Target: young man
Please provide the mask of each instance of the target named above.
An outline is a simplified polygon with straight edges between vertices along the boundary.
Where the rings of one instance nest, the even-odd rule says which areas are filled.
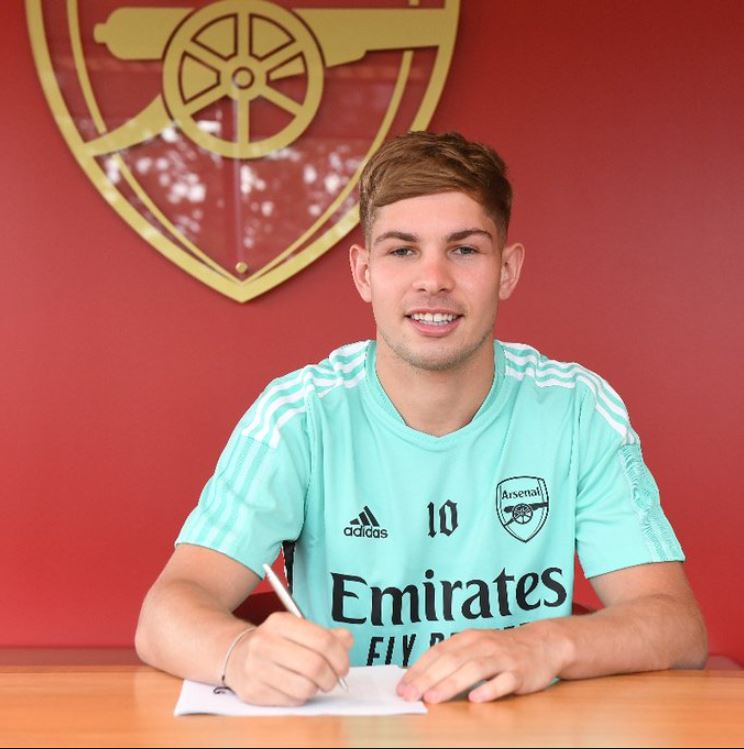
[[[391,140],[372,159],[362,175],[360,208],[365,245],[350,248],[352,275],[361,297],[371,304],[377,327],[376,340],[341,347],[322,362],[273,381],[239,423],[198,503],[182,530],[172,557],[145,599],[136,636],[137,649],[144,661],[183,677],[230,686],[243,700],[264,704],[300,704],[318,691],[331,689],[351,665],[394,663],[410,667],[397,689],[405,699],[446,700],[466,689],[474,702],[543,689],[555,678],[579,678],[629,671],[702,666],[706,655],[705,627],[681,567],[682,551],[660,507],[656,486],[642,459],[639,441],[620,398],[602,378],[578,365],[550,361],[528,346],[492,340],[498,304],[513,293],[522,270],[524,247],[506,242],[512,195],[503,162],[492,150],[453,134],[418,133]],[[281,612],[254,629],[230,614],[259,583],[262,563],[272,563],[283,541],[293,542],[288,565],[293,593],[308,620]],[[571,616],[574,550],[605,607],[587,616]]]

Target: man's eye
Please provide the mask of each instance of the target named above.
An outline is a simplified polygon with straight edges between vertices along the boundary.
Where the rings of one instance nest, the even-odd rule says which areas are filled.
[[[478,252],[477,248],[470,246],[458,246],[455,250],[458,254],[467,255],[474,254]]]
[[[391,251],[391,255],[402,256],[406,256],[412,253],[414,251],[408,247],[399,247],[401,248],[396,248]]]

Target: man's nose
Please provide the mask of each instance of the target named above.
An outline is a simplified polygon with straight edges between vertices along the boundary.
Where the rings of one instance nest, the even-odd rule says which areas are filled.
[[[431,294],[452,290],[453,285],[453,279],[447,258],[440,255],[423,256],[419,264],[418,271],[416,278],[416,289]]]

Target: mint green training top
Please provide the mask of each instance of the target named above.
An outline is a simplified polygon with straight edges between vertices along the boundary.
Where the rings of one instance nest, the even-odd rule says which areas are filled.
[[[491,389],[471,423],[440,438],[408,428],[380,385],[375,368],[375,342],[365,341],[341,347],[324,360],[273,381],[239,422],[198,502],[176,541],[217,549],[262,576],[262,564],[275,561],[282,542],[293,542],[285,553],[294,596],[307,618],[328,627],[345,626],[353,632],[352,665],[411,664],[431,645],[466,628],[504,628],[571,613],[575,551],[588,578],[643,563],[684,560],[682,550],[660,506],[657,486],[643,461],[640,444],[621,399],[605,380],[580,365],[549,360],[530,346],[494,341],[495,375]]]

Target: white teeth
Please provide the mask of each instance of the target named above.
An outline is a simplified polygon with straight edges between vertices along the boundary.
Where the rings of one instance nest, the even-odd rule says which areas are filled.
[[[451,322],[457,318],[457,315],[453,314],[431,313],[414,313],[410,316],[415,320],[429,324],[434,324],[443,325]]]

